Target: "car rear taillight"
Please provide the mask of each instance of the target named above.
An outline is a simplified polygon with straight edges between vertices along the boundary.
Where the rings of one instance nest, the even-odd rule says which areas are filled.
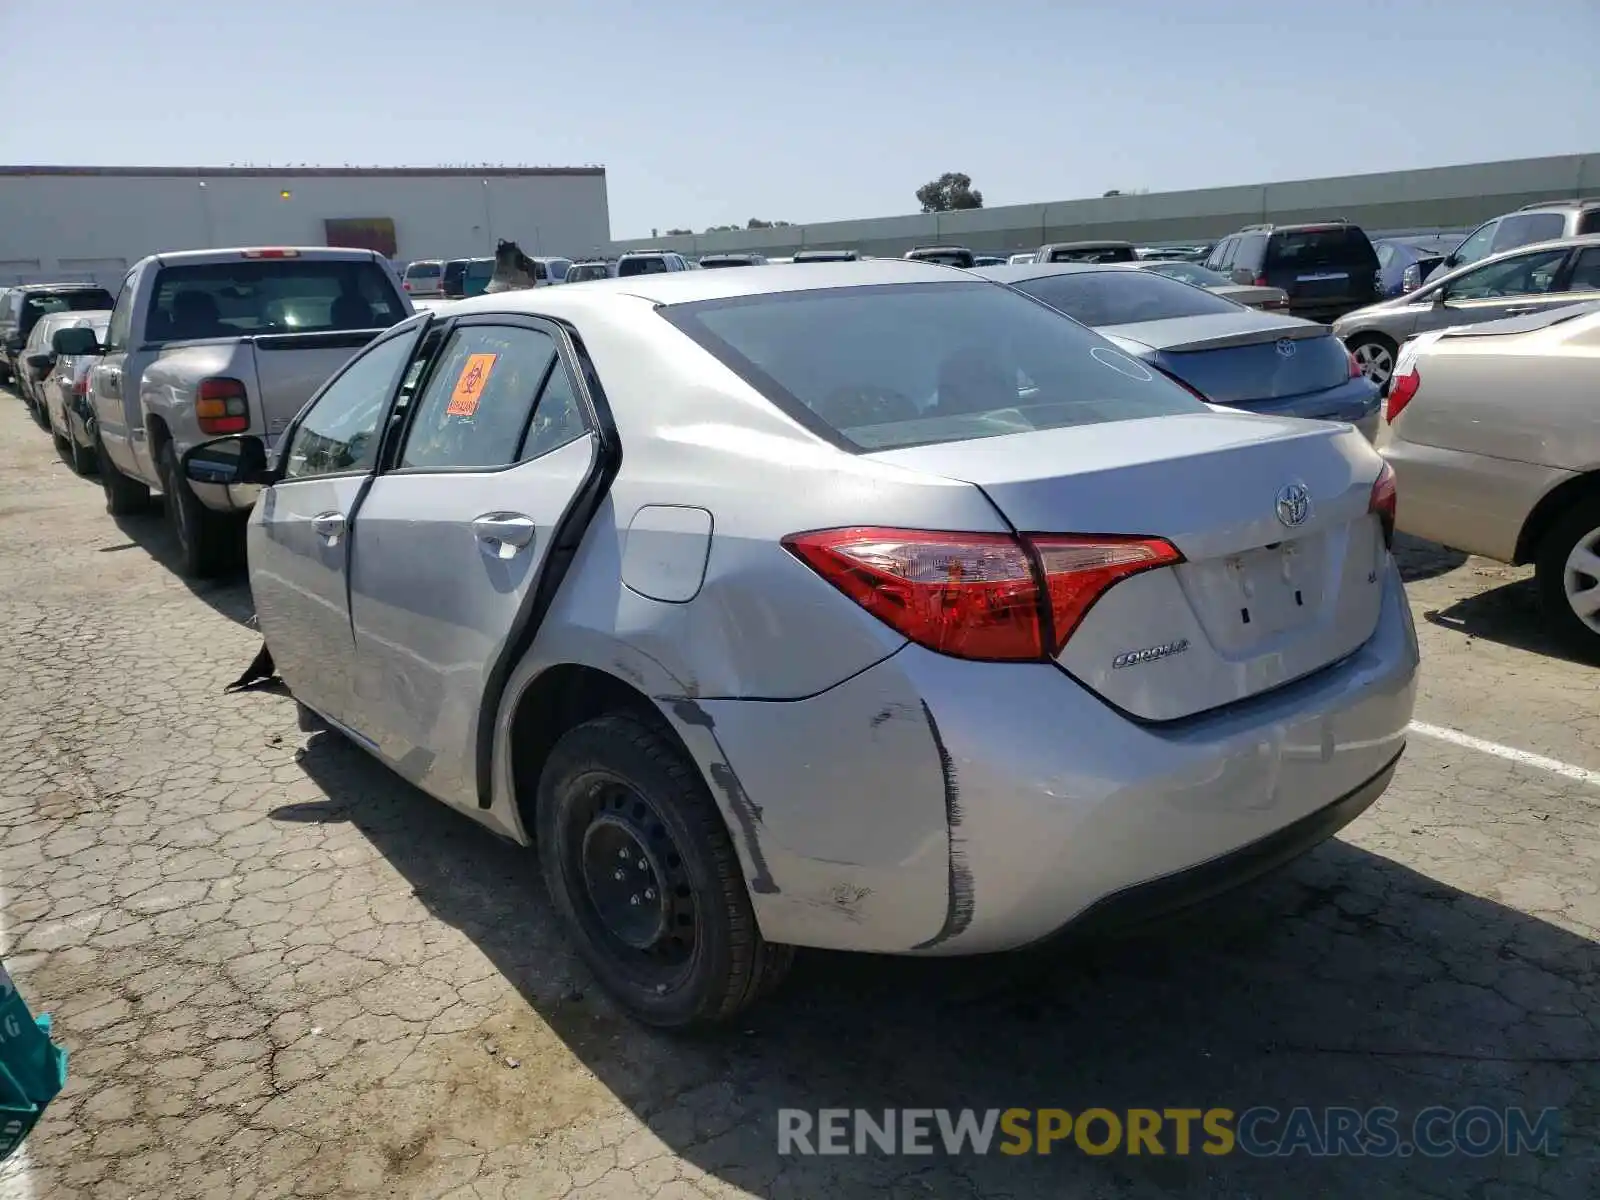
[[[198,424],[202,432],[215,435],[244,432],[250,427],[246,388],[240,380],[224,377],[212,377],[201,380],[197,387],[195,409]]]
[[[402,289],[410,293],[412,286],[410,280],[402,280]]]
[[[908,639],[945,655],[976,660],[1036,660],[1058,654],[1091,606],[1116,582],[1141,571],[1182,561],[1181,553],[1165,540],[1122,536],[1022,535],[930,531],[869,527],[853,527],[793,535],[783,540],[784,547],[839,590]]]
[[[1270,286],[1267,277],[1264,275],[1258,275],[1254,282],[1254,286],[1259,287],[1265,287]]]
[[[259,248],[242,250],[242,257],[249,259],[275,259],[294,258],[299,256],[299,250],[292,248]]]
[[[1174,383],[1180,386],[1200,400],[1208,404],[1212,403],[1206,395],[1193,385],[1176,374],[1156,364],[1149,364],[1156,367],[1157,371]]]
[[[1385,545],[1392,548],[1397,508],[1397,492],[1395,476],[1392,466],[1385,462],[1370,494],[1369,512],[1378,515],[1382,526]]]
[[[1391,377],[1386,410],[1386,419],[1391,425],[1415,395],[1420,388],[1420,376],[1415,365],[1411,365],[1402,373],[1397,373]]]
[[[1355,378],[1364,374],[1363,370],[1353,353],[1347,349],[1348,367],[1348,372],[1349,378]]]

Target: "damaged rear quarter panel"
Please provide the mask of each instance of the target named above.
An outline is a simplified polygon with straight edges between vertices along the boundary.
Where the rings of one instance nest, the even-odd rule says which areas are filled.
[[[963,905],[952,906],[952,873],[945,762],[926,710],[891,658],[824,693],[797,701],[700,700],[694,710],[708,719],[733,779],[711,775],[714,786],[737,790],[718,799],[747,822],[772,888],[765,894],[753,889],[763,935],[771,941],[847,950],[894,952],[914,949],[945,936],[952,920],[961,924]]]

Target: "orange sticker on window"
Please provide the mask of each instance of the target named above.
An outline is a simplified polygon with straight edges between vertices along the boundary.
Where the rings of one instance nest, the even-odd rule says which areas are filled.
[[[483,390],[487,383],[498,356],[493,353],[476,353],[468,357],[458,377],[446,410],[446,415],[466,417],[474,415]]]

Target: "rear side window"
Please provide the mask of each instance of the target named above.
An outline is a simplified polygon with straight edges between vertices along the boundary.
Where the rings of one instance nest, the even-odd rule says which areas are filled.
[[[1239,313],[1239,306],[1201,289],[1149,271],[1105,271],[1080,272],[1020,281],[1014,286],[1091,327],[1119,325],[1220,313]]]
[[[622,259],[618,262],[617,277],[624,277],[667,272],[668,266],[664,258],[659,256],[643,256]]]
[[[1254,272],[1262,271],[1267,250],[1268,236],[1262,233],[1240,235],[1236,241],[1230,260],[1230,267],[1241,267]]]
[[[1274,267],[1301,271],[1329,267],[1376,266],[1377,260],[1373,247],[1363,231],[1357,228],[1343,226],[1325,229],[1291,230],[1272,234],[1268,250],[1268,262]]]
[[[1229,237],[1223,240],[1212,252],[1205,263],[1210,269],[1223,271],[1227,270],[1231,262],[1232,251],[1237,242],[1237,238]]]
[[[1561,238],[1565,232],[1566,218],[1561,212],[1540,212],[1510,215],[1502,219],[1492,247],[1492,252],[1498,252],[1537,242]]]
[[[390,275],[376,260],[276,259],[249,260],[163,267],[156,278],[154,302],[150,310],[147,335],[151,341],[194,339],[264,334],[327,332],[383,328],[397,323],[405,314]]]
[[[406,469],[496,468],[516,461],[535,401],[553,364],[557,365],[555,339],[540,330],[512,326],[467,325],[453,332],[419,400],[398,466]]]
[[[1010,289],[976,282],[884,285],[756,295],[662,307],[657,311],[795,420],[846,449],[871,451],[1153,416],[1210,411],[1203,404],[1094,333]]]
[[[1583,211],[1580,215],[1577,227],[1577,234],[1592,234],[1600,231],[1600,208],[1591,208]]]

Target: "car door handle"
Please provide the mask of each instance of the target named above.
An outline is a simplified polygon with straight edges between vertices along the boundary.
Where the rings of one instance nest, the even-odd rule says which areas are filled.
[[[1531,314],[1540,311],[1540,305],[1522,305],[1509,307],[1504,310],[1506,315],[1510,316]]]
[[[496,542],[509,546],[520,548],[529,545],[533,540],[537,524],[530,518],[519,514],[507,513],[490,513],[476,519],[471,523],[475,536],[482,542]]]
[[[335,512],[328,512],[313,517],[311,523],[313,530],[320,536],[331,539],[336,538],[344,533],[346,526],[346,518],[344,514]]]

